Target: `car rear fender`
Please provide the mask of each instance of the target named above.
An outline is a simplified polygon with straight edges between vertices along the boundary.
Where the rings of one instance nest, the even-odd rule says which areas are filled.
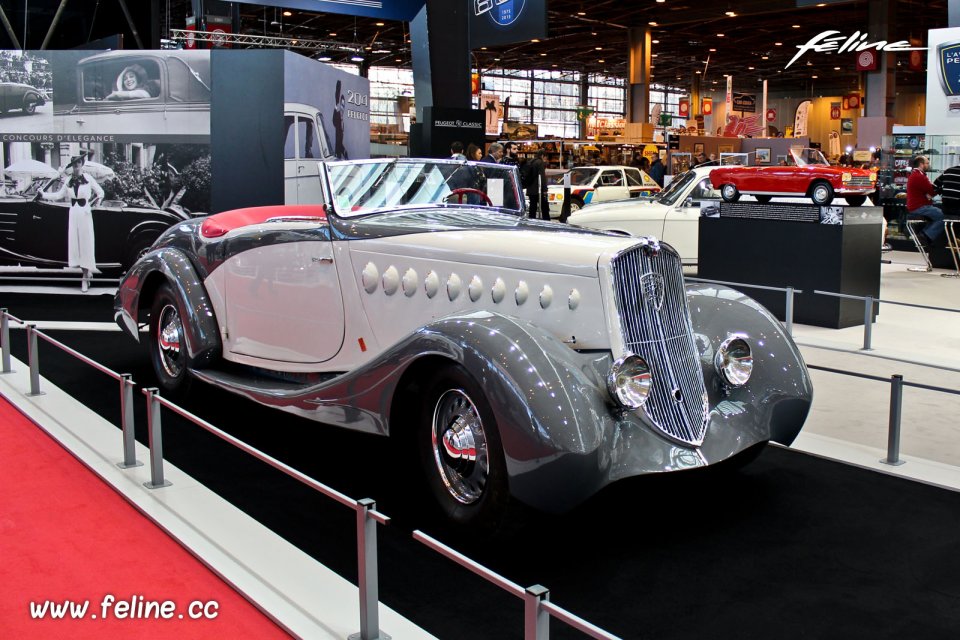
[[[186,254],[177,249],[166,247],[149,253],[132,266],[120,282],[114,304],[115,321],[129,334],[139,341],[139,323],[144,321],[156,292],[164,283],[168,283],[180,302],[184,315],[184,329],[188,352],[195,367],[201,368],[219,355],[221,351],[221,342],[214,310],[200,278]]]

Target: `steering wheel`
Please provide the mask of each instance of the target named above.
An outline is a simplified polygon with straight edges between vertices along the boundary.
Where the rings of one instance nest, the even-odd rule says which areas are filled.
[[[493,206],[492,201],[486,193],[478,189],[470,188],[457,188],[450,191],[450,192],[444,199],[448,199],[454,195],[458,196],[458,204],[463,204],[463,195],[471,194],[478,195],[483,198],[488,206]]]

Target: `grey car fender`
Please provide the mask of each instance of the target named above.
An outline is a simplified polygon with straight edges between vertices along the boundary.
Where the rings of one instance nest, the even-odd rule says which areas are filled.
[[[188,353],[195,367],[203,367],[220,354],[221,344],[217,323],[211,303],[200,278],[186,254],[176,248],[164,247],[147,254],[132,267],[121,280],[115,300],[115,321],[128,333],[139,341],[140,307],[148,308],[151,294],[165,281],[170,284],[181,305],[185,316],[183,324]]]

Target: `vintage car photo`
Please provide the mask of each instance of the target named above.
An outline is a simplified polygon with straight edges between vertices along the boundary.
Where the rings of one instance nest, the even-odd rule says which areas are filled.
[[[0,260],[3,264],[55,268],[67,267],[67,245],[69,200],[51,201],[43,198],[41,193],[55,193],[61,188],[61,177],[36,182],[21,193],[9,193],[0,197]],[[194,217],[188,210],[173,204],[164,209],[130,205],[120,200],[105,200],[92,205],[97,266],[101,271],[122,270],[131,266],[169,226]]]
[[[742,193],[753,195],[761,202],[768,202],[773,196],[809,197],[816,205],[829,205],[836,196],[843,197],[850,206],[861,206],[875,190],[877,177],[875,172],[855,168],[831,166],[818,149],[802,148],[791,148],[787,166],[755,166],[721,167],[711,173],[712,185],[719,190],[724,201],[736,202]]]
[[[649,175],[637,168],[621,166],[599,166],[595,167],[579,167],[569,171],[571,182],[571,199],[570,208],[571,212],[576,211],[590,203],[631,198],[649,197],[660,191],[660,187]],[[564,194],[564,174],[555,177],[548,187],[548,199],[551,218],[560,218]]]
[[[18,112],[22,115],[33,115],[39,107],[47,103],[47,96],[43,91],[27,84],[12,82],[0,82],[0,115],[6,115],[12,112]]]
[[[211,84],[209,52],[201,51],[176,50],[172,51],[110,51],[80,59],[72,73],[57,70],[63,77],[55,77],[57,88],[54,103],[54,117],[65,134],[108,134],[141,133],[209,136],[210,132],[209,119]]]
[[[576,226],[617,232],[633,236],[654,236],[669,244],[680,256],[684,264],[695,264],[698,260],[699,219],[702,213],[703,203],[720,201],[720,194],[712,185],[710,179],[711,171],[717,169],[714,165],[694,168],[677,177],[664,189],[648,200],[624,200],[595,204],[572,212],[568,222]]]
[[[327,131],[325,120],[319,109],[310,105],[295,103],[285,103],[284,108],[285,115],[284,120],[285,135],[284,158],[285,204],[323,204],[323,194],[319,162],[334,159],[333,144]]]
[[[451,521],[489,527],[502,519],[511,500],[545,511],[567,511],[609,484],[636,476],[748,461],[770,440],[790,445],[805,421],[812,398],[810,378],[799,351],[780,323],[762,306],[737,291],[720,286],[685,283],[677,251],[652,237],[636,238],[526,218],[517,168],[449,160],[380,159],[322,163],[320,176],[327,204],[260,207],[226,212],[172,226],[122,279],[115,301],[116,321],[132,338],[146,341],[162,394],[190,392],[191,381],[213,384],[258,402],[317,422],[394,438],[409,470],[424,476],[437,505]]]

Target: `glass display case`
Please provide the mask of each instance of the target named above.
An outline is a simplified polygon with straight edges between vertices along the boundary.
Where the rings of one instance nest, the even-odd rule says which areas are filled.
[[[884,215],[888,222],[888,241],[910,241],[903,226],[906,216],[906,185],[910,170],[910,160],[917,155],[926,155],[930,162],[927,174],[932,183],[947,168],[960,165],[960,135],[927,135],[922,132],[922,128],[918,127],[914,131],[900,132],[895,131],[893,135],[883,136],[877,185],[879,200],[876,204],[884,207]]]

